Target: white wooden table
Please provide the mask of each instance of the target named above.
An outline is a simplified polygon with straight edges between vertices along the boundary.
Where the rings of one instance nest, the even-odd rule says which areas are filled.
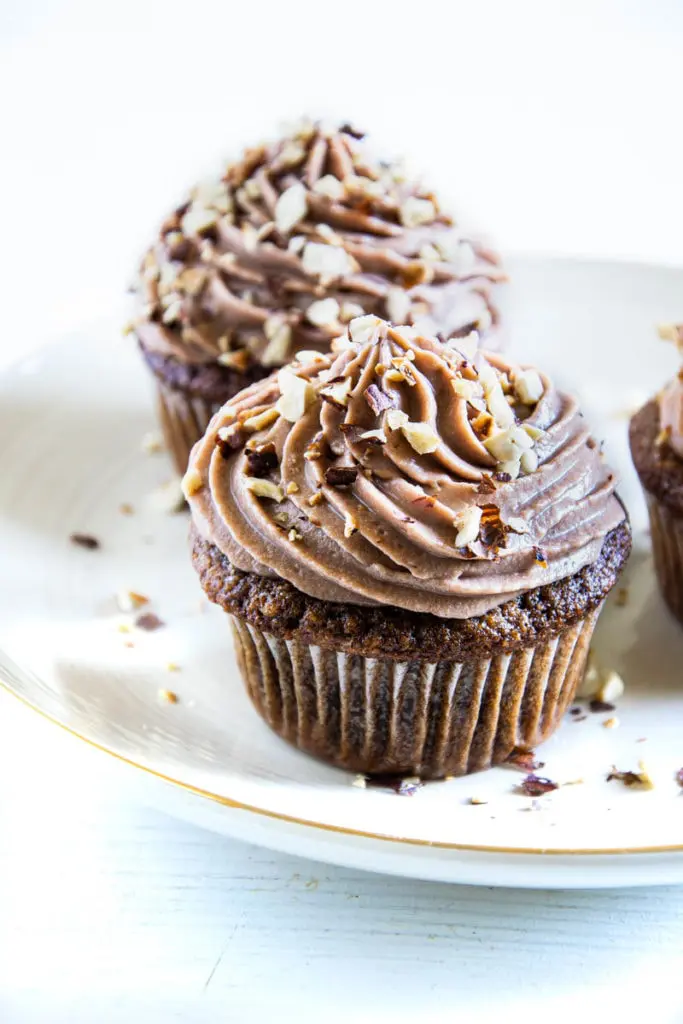
[[[358,118],[422,156],[447,186],[509,245],[683,262],[683,205],[680,201],[679,72],[682,14],[677,3],[577,2],[553,17],[547,4],[420,4],[425,48],[409,76],[400,63],[417,15],[413,4],[371,5],[350,0],[329,30],[320,5],[294,0],[288,4],[120,3],[111,6],[34,0],[0,13],[0,82],[6,150],[0,168],[4,204],[0,272],[4,322],[0,340],[0,365],[114,304],[150,226],[187,179],[224,148],[224,137],[245,138],[308,106]],[[145,807],[82,745],[0,696],[0,1022],[231,1021],[542,1021],[561,1013],[665,1024],[683,1021],[683,890],[668,889],[580,894],[458,888],[361,874],[251,848],[173,821]],[[369,66],[335,62],[340,53],[359,55],[359,25],[375,45]],[[436,125],[446,95],[458,114],[447,133]],[[307,59],[291,62],[292,46]],[[393,70],[389,89],[382,62]]]

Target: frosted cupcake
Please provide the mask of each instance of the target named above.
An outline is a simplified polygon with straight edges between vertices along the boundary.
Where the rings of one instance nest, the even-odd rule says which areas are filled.
[[[276,732],[303,750],[353,771],[414,773],[426,778],[465,773],[504,761],[515,747],[533,747],[555,730],[581,679],[590,638],[604,599],[617,580],[630,549],[630,530],[610,472],[576,405],[537,370],[514,367],[500,357],[476,353],[367,316],[353,321],[328,358],[305,352],[278,373],[248,388],[222,408],[193,452],[183,485],[193,516],[193,561],[206,594],[230,615],[243,679],[256,709]]]
[[[359,135],[347,125],[331,130],[310,122],[276,143],[250,149],[217,180],[200,185],[162,225],[157,240],[143,259],[137,292],[139,306],[132,326],[145,360],[156,380],[161,424],[179,471],[184,471],[191,446],[203,434],[213,413],[237,391],[289,361],[302,349],[324,351],[352,318],[371,312],[448,337],[475,334],[489,347],[496,344],[498,315],[490,297],[493,284],[502,277],[496,254],[460,234],[433,194],[405,177],[398,167],[372,159]]]
[[[629,434],[632,458],[645,493],[649,513],[655,569],[661,591],[668,606],[679,621],[683,624],[683,369],[661,392],[632,417]],[[683,325],[663,325],[659,331],[663,339],[671,341],[683,351]]]

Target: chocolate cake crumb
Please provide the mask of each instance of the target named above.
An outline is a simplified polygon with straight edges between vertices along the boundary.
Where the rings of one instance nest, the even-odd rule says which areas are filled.
[[[100,541],[92,535],[77,532],[71,534],[69,539],[72,544],[90,550],[95,550],[101,547]]]
[[[545,763],[536,759],[535,751],[515,748],[505,761],[503,765],[528,773],[532,773],[544,767]]]
[[[413,796],[417,790],[423,786],[423,782],[418,777],[405,777],[386,774],[379,774],[365,777],[366,788],[376,788],[389,789],[398,795],[403,796]]]
[[[164,627],[165,623],[155,614],[151,612],[147,612],[137,617],[135,621],[135,626],[147,632],[152,632]]]
[[[615,710],[615,705],[597,698],[590,699],[589,705],[590,711],[594,713],[603,713],[610,712]]]
[[[339,487],[344,487],[352,485],[358,476],[358,469],[355,467],[329,467],[325,473],[325,480],[330,486]]]
[[[279,466],[275,446],[271,441],[256,448],[246,449],[244,454],[247,464],[249,475],[256,477],[266,476],[270,472]]]
[[[547,778],[538,776],[532,773],[526,776],[524,780],[516,787],[517,791],[526,796],[533,797],[538,797],[558,789],[559,787],[557,783]]]

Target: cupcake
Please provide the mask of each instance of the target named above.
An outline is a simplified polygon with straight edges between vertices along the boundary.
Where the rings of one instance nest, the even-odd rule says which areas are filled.
[[[631,455],[645,494],[649,514],[655,569],[661,591],[668,607],[683,625],[683,370],[676,378],[668,383],[659,395],[651,400],[631,418],[629,433]],[[659,336],[674,343],[683,351],[683,325],[662,325]]]
[[[198,186],[162,225],[157,239],[142,261],[132,328],[157,385],[159,413],[167,445],[182,473],[192,446],[204,432],[213,413],[239,390],[291,360],[300,349],[324,351],[352,318],[373,312],[448,337],[477,333],[488,346],[496,345],[498,316],[490,297],[492,285],[502,277],[497,257],[481,245],[462,236],[432,193],[404,177],[398,167],[371,159],[359,134],[346,125],[334,130],[310,123],[276,143],[247,150],[240,162],[228,166],[219,180]]]
[[[363,773],[409,773],[432,778],[468,773],[504,761],[516,747],[531,748],[556,728],[581,679],[593,629],[604,599],[617,580],[631,547],[630,529],[611,474],[576,405],[536,370],[513,367],[499,356],[469,351],[458,341],[446,343],[368,316],[351,321],[346,335],[333,343],[329,357],[301,351],[296,361],[236,396],[218,412],[192,454],[183,487],[192,511],[192,558],[206,595],[230,615],[241,673],[255,708],[276,733],[303,750],[344,768]]]

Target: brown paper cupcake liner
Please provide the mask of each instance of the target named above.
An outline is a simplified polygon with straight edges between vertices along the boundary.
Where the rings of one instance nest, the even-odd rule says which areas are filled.
[[[220,403],[210,402],[191,395],[183,390],[173,388],[156,378],[157,394],[157,409],[165,443],[179,474],[184,475],[192,447],[204,434],[212,417],[220,407]]]
[[[353,772],[414,774],[426,779],[465,774],[503,762],[516,747],[531,748],[549,737],[559,724],[583,674],[590,641],[601,604],[579,622],[529,647],[476,660],[432,663],[364,657],[271,636],[231,616],[240,670],[254,706],[274,732],[300,749]]]
[[[679,621],[683,624],[683,518],[672,512],[652,494],[645,491],[651,527],[651,536],[656,574],[661,592],[669,608]]]

